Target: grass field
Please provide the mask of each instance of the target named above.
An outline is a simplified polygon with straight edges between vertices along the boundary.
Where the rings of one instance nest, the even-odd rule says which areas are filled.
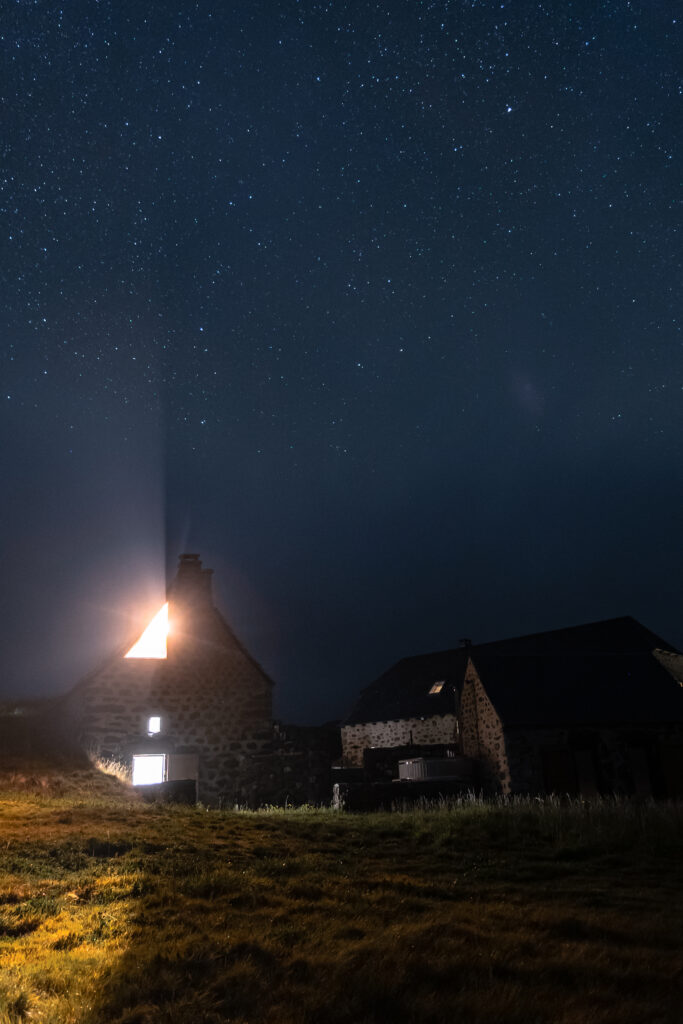
[[[680,1023],[683,1018],[681,870],[683,808],[663,805],[522,803],[490,806],[473,801],[458,807],[358,816],[311,810],[244,813],[144,805],[123,796],[70,794],[54,796],[8,790],[0,795],[0,1022],[171,1024],[228,1021],[256,1024],[441,1024],[533,1024]]]

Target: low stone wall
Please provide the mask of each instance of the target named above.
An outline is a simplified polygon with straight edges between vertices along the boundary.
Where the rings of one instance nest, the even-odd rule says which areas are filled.
[[[392,720],[344,725],[341,729],[344,767],[363,767],[363,754],[366,749],[375,747],[380,748],[407,747],[414,745],[423,745],[452,744],[457,736],[457,720],[455,714],[450,713],[422,718],[409,718],[401,720]]]

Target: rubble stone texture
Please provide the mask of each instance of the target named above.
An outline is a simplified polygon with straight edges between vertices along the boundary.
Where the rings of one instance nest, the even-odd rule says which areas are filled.
[[[342,740],[344,764],[348,767],[361,767],[363,763],[363,754],[365,749],[402,747],[412,745],[445,745],[453,743],[457,733],[457,720],[455,714],[439,715],[353,724],[342,726]]]
[[[464,680],[461,699],[461,729],[463,753],[467,756],[479,760],[483,769],[482,781],[489,787],[509,794],[511,782],[503,727],[499,716],[490,700],[471,660],[469,658]]]

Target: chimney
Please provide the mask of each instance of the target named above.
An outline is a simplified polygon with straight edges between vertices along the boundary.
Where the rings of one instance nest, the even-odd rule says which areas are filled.
[[[199,555],[192,553],[180,554],[176,576],[168,587],[169,613],[169,632],[167,644],[168,659],[172,659],[182,652],[196,651],[196,644],[204,645],[210,638],[215,628],[215,614],[212,596],[212,578],[213,570],[203,568]]]
[[[187,651],[199,643],[205,643],[212,633],[215,619],[211,581],[213,570],[202,568],[202,560],[198,554],[183,554],[178,560],[178,569],[168,588],[168,604],[169,631],[167,649],[169,658],[173,658],[182,651]]]
[[[173,602],[191,609],[209,606],[213,606],[212,591],[212,581],[213,569],[203,569],[199,554],[187,553],[179,555],[179,563],[176,576],[168,588],[168,596]]]

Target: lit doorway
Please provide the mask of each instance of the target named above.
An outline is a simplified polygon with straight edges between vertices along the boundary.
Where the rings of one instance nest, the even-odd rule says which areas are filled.
[[[132,785],[144,785],[157,784],[165,781],[166,775],[166,755],[163,754],[159,755],[133,755]]]

